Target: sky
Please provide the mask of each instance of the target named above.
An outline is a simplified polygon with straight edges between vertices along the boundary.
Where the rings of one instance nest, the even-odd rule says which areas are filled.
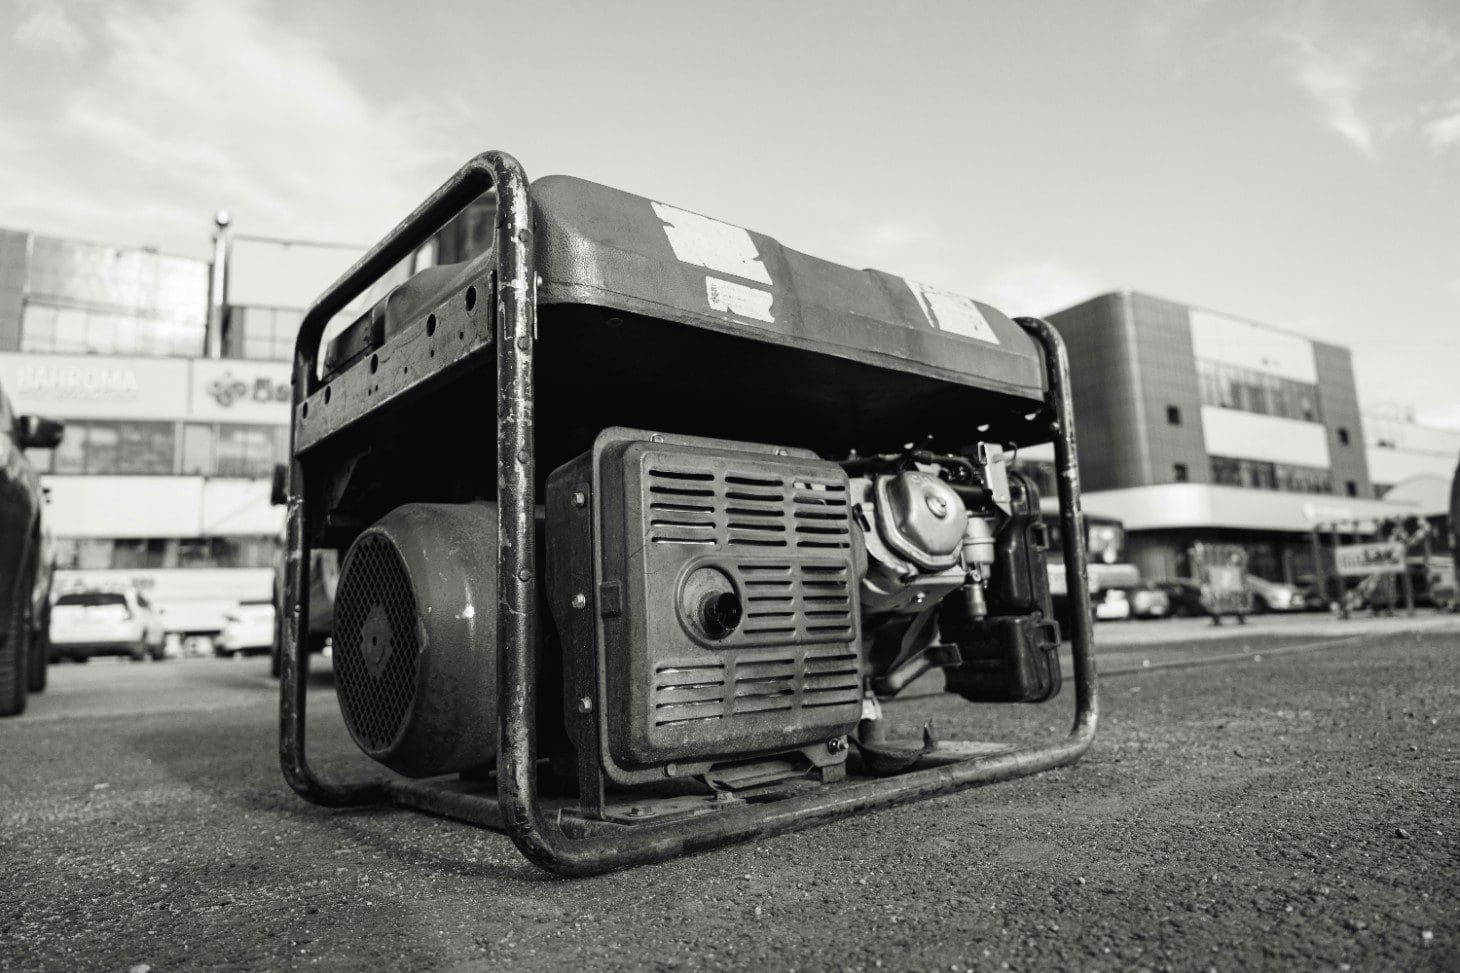
[[[1011,313],[1049,313],[1106,290],[1136,289],[1352,347],[1364,405],[1413,407],[1421,421],[1460,428],[1460,4],[1453,0],[1386,0],[1382,2],[1155,0],[926,3],[522,3],[281,0],[0,0],[0,226],[207,257],[214,211],[229,209],[237,233],[372,243],[473,153],[493,147],[513,153],[533,176],[567,172],[765,232],[796,249],[859,267],[875,267],[977,297]]]

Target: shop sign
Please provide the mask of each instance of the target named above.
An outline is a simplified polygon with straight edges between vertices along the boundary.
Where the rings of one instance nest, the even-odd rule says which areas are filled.
[[[1386,541],[1339,546],[1335,548],[1335,561],[1337,573],[1341,576],[1352,577],[1403,572],[1405,564],[1405,547],[1403,543]]]
[[[291,398],[290,369],[287,363],[232,360],[199,360],[193,362],[190,401],[190,417],[237,422],[287,423]]]
[[[0,354],[0,383],[21,413],[32,412],[62,418],[181,418],[184,404],[181,397],[186,365],[175,360],[86,355]]]

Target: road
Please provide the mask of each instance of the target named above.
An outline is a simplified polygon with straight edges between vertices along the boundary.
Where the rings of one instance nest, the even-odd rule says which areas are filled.
[[[61,665],[26,715],[0,724],[0,967],[20,969],[238,968],[781,969],[1232,969],[1256,967],[1460,970],[1460,623],[1431,616],[1354,624],[1265,620],[1225,632],[1186,623],[1101,625],[1103,691],[1101,735],[1085,760],[1071,768],[652,867],[581,881],[556,880],[532,869],[501,835],[400,810],[329,811],[304,804],[283,785],[275,754],[275,691],[264,660]],[[1069,693],[1046,707],[981,708],[942,698],[901,703],[898,716],[933,713],[943,733],[995,740],[1062,733],[1072,707]],[[369,768],[344,739],[327,673],[312,681],[315,762],[340,777]]]

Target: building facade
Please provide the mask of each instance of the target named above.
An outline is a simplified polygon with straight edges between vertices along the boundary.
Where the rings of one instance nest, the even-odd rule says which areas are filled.
[[[1411,409],[1377,407],[1365,411],[1366,455],[1375,496],[1384,497],[1397,486],[1412,487],[1419,480],[1438,480],[1448,485],[1460,460],[1460,431],[1434,428],[1416,422]]]
[[[228,607],[242,600],[270,598],[281,545],[282,512],[268,503],[271,469],[287,455],[291,339],[257,338],[260,328],[241,329],[230,358],[206,358],[210,266],[207,261],[0,229],[0,382],[20,410],[63,419],[68,429],[58,449],[30,452],[51,498],[46,517],[55,541],[59,585],[116,582],[136,584],[164,611],[170,631],[215,631]]]
[[[55,541],[58,586],[120,582],[135,585],[163,609],[169,631],[199,634],[218,630],[228,609],[241,601],[271,599],[282,552],[283,510],[269,504],[273,467],[288,458],[291,359],[299,326],[309,304],[365,251],[363,247],[233,234],[223,213],[218,214],[212,261],[161,254],[149,248],[110,246],[0,228],[0,382],[19,410],[65,420],[67,432],[58,449],[29,451],[50,497],[46,519]],[[490,247],[496,200],[489,192],[474,203],[339,315],[326,334],[345,324],[416,270],[433,263],[466,260]]]
[[[1272,580],[1293,581],[1314,571],[1312,526],[1332,521],[1369,522],[1407,513],[1407,506],[1376,501],[1366,453],[1365,419],[1360,412],[1349,349],[1144,293],[1107,293],[1048,317],[1069,346],[1086,509],[1125,521],[1128,555],[1149,579],[1192,577],[1189,552],[1196,542],[1239,544],[1247,551],[1250,572]]]

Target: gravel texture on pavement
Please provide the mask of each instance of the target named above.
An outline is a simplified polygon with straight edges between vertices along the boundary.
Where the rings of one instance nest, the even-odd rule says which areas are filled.
[[[501,835],[400,809],[330,811],[305,804],[285,786],[277,767],[275,693],[265,660],[61,665],[25,716],[0,722],[0,967],[19,969],[241,968],[818,969],[1460,969],[1460,627],[1451,622],[1407,632],[1402,620],[1337,644],[1239,663],[1127,672],[1102,682],[1102,729],[1089,755],[1071,768],[601,878],[565,882],[536,871]],[[893,705],[897,719],[933,714],[943,735],[1005,740],[1064,733],[1072,706],[1070,691],[1045,707],[975,707],[944,696]],[[327,673],[312,680],[312,746],[321,769],[342,776],[369,770],[344,737]],[[1265,636],[1250,625],[1234,642],[1203,643],[1213,653],[1315,642],[1311,635]],[[1101,652],[1106,659],[1171,658],[1192,647],[1147,642]]]

